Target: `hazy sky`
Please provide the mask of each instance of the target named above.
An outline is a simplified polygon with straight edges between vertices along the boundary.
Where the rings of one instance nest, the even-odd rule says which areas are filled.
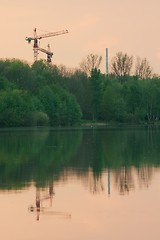
[[[78,67],[80,62],[90,53],[98,54],[103,56],[103,62],[102,71],[105,72],[105,50],[107,46],[109,50],[109,60],[119,51],[126,52],[136,58],[138,56],[142,58],[146,57],[156,73],[160,73],[160,0],[101,0],[97,1],[89,0],[44,0],[0,0],[0,20],[1,36],[0,41],[1,45],[0,58],[17,58],[25,60],[31,63],[33,62],[33,55],[32,46],[25,41],[25,36],[32,36],[34,27],[38,28],[38,33],[45,33],[40,30],[51,32],[68,29],[70,33],[64,35],[41,40],[41,47],[45,48],[49,42],[54,53],[53,60],[54,64],[63,64],[69,67]],[[45,54],[41,54],[39,58],[46,58]]]

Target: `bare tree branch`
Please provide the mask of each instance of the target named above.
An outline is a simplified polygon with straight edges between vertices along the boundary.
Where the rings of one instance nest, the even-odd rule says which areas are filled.
[[[80,65],[81,70],[85,72],[86,73],[88,74],[86,75],[90,75],[92,70],[95,68],[99,69],[100,66],[102,61],[102,56],[98,56],[97,54],[89,54],[86,59],[81,62]]]
[[[125,52],[125,54],[121,52],[118,52],[115,57],[112,58],[111,63],[111,73],[116,76],[120,78],[123,77],[128,76],[130,75],[133,64],[133,56],[128,56]]]
[[[138,78],[142,80],[144,79],[151,78],[152,76],[152,69],[149,64],[149,63],[146,58],[142,59],[141,60],[138,56],[137,61],[135,69],[135,75],[139,77]]]

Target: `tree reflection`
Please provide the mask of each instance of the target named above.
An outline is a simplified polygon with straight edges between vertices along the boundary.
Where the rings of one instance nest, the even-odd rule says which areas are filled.
[[[113,174],[115,180],[116,186],[121,194],[123,195],[130,192],[131,190],[135,189],[135,181],[138,180],[138,184],[141,189],[143,187],[148,188],[151,182],[153,175],[153,167],[145,165],[142,165],[142,166],[138,168],[128,167],[125,166],[121,168],[116,170]]]
[[[131,168],[128,168],[125,166],[119,169],[119,170],[115,172],[115,180],[117,187],[119,190],[120,194],[124,194],[129,193],[130,190],[133,189],[134,189],[134,182],[132,174]]]
[[[139,182],[138,180],[140,188],[144,187],[143,186],[148,188],[150,183],[151,183],[151,181],[153,174],[153,168],[150,166],[148,166],[144,165],[137,169],[138,178]]]
[[[42,182],[47,181],[51,179],[53,175],[60,175],[64,168],[69,165],[73,155],[74,155],[78,148],[81,141],[81,131],[70,131],[66,130],[53,131],[42,129],[41,131],[37,130],[19,131],[8,131],[0,133],[0,182],[2,186],[9,188],[22,188],[26,186],[26,183],[33,181],[38,182]]]
[[[94,171],[89,170],[88,173],[83,180],[83,182],[86,184],[84,185],[88,187],[90,192],[93,194],[97,194],[104,191],[104,185],[102,179],[102,175],[98,175],[93,172]]]
[[[111,191],[110,176],[114,179],[115,185],[121,195],[128,193],[135,188],[137,177],[140,188],[143,186],[148,187],[154,174],[153,169],[154,166],[159,166],[160,152],[160,137],[159,130],[152,129],[97,129],[93,128],[91,129],[76,129],[46,130],[8,131],[0,132],[0,189],[22,189],[29,186],[30,182],[34,182],[38,188],[45,188],[54,176],[54,182],[62,180],[66,182],[71,175],[75,175],[92,194],[104,192],[107,187],[109,195]],[[106,172],[108,177],[108,186],[103,180],[103,173]],[[137,175],[135,180],[135,173]]]

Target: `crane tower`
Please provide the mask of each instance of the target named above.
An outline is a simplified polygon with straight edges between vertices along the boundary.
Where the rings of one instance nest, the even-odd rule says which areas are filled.
[[[60,35],[68,33],[68,30],[65,30],[54,32],[38,35],[37,34],[37,29],[35,28],[34,30],[33,37],[26,37],[25,40],[29,43],[31,43],[33,40],[33,45],[34,57],[34,61],[37,61],[38,59],[38,51],[40,51],[47,54],[47,62],[51,62],[51,57],[52,59],[53,54],[50,49],[50,45],[48,43],[48,47],[47,50],[39,47],[39,42],[41,39],[51,37]]]
[[[51,52],[49,43],[47,46],[47,50],[39,47],[38,46],[37,51],[40,51],[47,54],[47,62],[51,63],[51,59],[53,55],[53,52]]]

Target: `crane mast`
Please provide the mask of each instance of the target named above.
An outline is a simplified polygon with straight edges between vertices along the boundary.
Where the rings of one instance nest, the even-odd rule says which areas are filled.
[[[50,50],[50,46],[48,43],[48,48],[47,50],[39,47],[39,42],[41,39],[51,37],[60,35],[68,33],[68,30],[65,30],[54,32],[38,35],[37,34],[37,29],[35,28],[33,33],[33,37],[26,37],[25,40],[29,43],[31,43],[33,40],[33,47],[34,57],[34,61],[37,61],[38,59],[38,53],[39,55],[38,51],[40,51],[47,54],[47,61],[50,62],[51,62],[51,57],[52,59],[53,54]]]

